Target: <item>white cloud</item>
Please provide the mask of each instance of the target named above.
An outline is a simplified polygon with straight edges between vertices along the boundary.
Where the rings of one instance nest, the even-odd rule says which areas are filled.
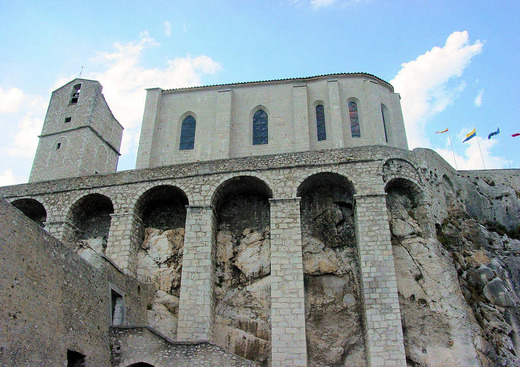
[[[212,74],[222,69],[221,65],[207,55],[177,57],[172,60],[168,60],[165,66],[161,68],[147,68],[141,64],[141,57],[148,48],[161,46],[145,31],[138,41],[125,44],[118,43],[114,44],[114,52],[99,53],[95,59],[100,71],[92,72],[89,78],[100,81],[104,88],[103,92],[112,111],[117,119],[125,128],[121,153],[135,155],[146,95],[146,88],[160,87],[166,89],[201,85],[201,79],[204,74]],[[132,165],[136,163],[134,158]]]
[[[336,2],[336,0],[311,0],[311,5],[316,9],[330,6]]]
[[[397,92],[401,94],[401,101],[408,139],[410,148],[431,145],[425,134],[425,129],[428,119],[445,109],[448,105],[452,103],[465,87],[465,83],[461,82],[454,86],[447,84],[453,79],[461,76],[473,57],[482,51],[483,44],[479,39],[474,44],[469,43],[469,37],[467,31],[460,32],[456,31],[449,36],[444,47],[434,47],[414,60],[403,64],[401,69],[397,75],[391,82]]]
[[[18,112],[21,104],[25,98],[23,91],[17,88],[12,88],[8,90],[4,90],[4,89],[0,87],[0,113],[13,113]]]
[[[477,107],[480,107],[482,103],[482,98],[484,91],[484,89],[481,89],[476,97],[474,101],[474,105]]]
[[[6,148],[7,153],[13,156],[25,158],[33,158],[35,154],[38,142],[38,136],[41,131],[43,123],[43,108],[40,109],[36,108],[36,116],[34,118],[35,112],[27,112],[19,122],[17,131],[14,135],[12,144]]]
[[[168,37],[171,36],[171,26],[169,21],[165,21],[164,24],[164,32]]]
[[[18,180],[15,178],[13,173],[11,169],[6,169],[1,172],[0,173],[0,186],[4,186],[11,185],[18,183]]]

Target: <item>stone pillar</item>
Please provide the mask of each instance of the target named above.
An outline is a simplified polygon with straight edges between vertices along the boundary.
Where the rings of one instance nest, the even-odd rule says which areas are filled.
[[[47,232],[57,239],[65,243],[69,243],[74,234],[76,230],[74,226],[70,222],[66,221],[44,221],[44,227]]]
[[[207,157],[213,159],[225,159],[230,157],[231,131],[231,118],[232,108],[233,90],[229,89],[224,90],[219,90],[217,93],[217,100],[215,114],[215,123],[212,136],[207,137],[210,142],[213,149],[209,151]],[[210,147],[209,143],[207,148]]]
[[[295,151],[308,151],[310,147],[309,116],[308,111],[308,100],[307,85],[303,84],[304,85],[293,85],[293,100],[294,122],[293,126],[294,134],[294,143]]]
[[[162,89],[158,88],[147,89],[147,93],[141,131],[139,148],[137,153],[136,168],[147,168],[151,166],[153,162],[151,160],[153,143],[156,127],[156,120],[162,95]]]
[[[177,338],[180,341],[212,340],[212,331],[214,320],[214,300],[215,268],[214,264],[215,248],[215,237],[214,233],[216,222],[213,206],[187,206],[187,210],[183,256]]]
[[[141,218],[133,213],[115,213],[111,215],[111,221],[110,228],[107,240],[107,244],[106,255],[122,270],[126,273],[135,276],[137,272],[137,251],[143,239],[143,224]]]
[[[386,194],[379,194],[375,195],[354,195],[355,201],[356,232],[361,269],[362,290],[365,310],[365,336],[367,351],[368,363],[370,367],[406,367],[406,363],[397,286],[386,203]]]
[[[330,118],[332,138],[334,148],[340,148],[344,147],[344,136],[342,119],[341,112],[341,99],[340,97],[338,80],[329,80],[327,84],[328,86],[329,101],[330,113]]]
[[[271,338],[272,360],[272,366],[307,366],[306,334],[305,327],[304,289],[300,211],[300,198],[291,198],[289,199],[270,199],[270,218],[271,266],[271,312],[272,334]]]

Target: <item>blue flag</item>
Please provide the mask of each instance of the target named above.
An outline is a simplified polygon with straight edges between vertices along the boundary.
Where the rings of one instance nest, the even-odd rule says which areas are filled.
[[[496,131],[491,133],[488,135],[488,139],[491,139],[491,137],[499,134],[500,133],[500,129],[498,127]]]

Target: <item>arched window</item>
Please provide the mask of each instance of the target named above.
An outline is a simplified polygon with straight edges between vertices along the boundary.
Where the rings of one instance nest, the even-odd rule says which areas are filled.
[[[181,133],[179,149],[182,150],[193,150],[194,148],[195,135],[196,125],[196,121],[193,116],[189,115],[183,121],[181,127]]]
[[[78,103],[81,87],[83,85],[79,84],[77,84],[73,86],[72,94],[71,95],[70,104],[76,104]]]
[[[256,111],[253,117],[253,145],[257,145],[268,144],[268,115],[264,110],[260,109]]]
[[[325,123],[324,106],[320,104],[316,106],[316,113],[317,135],[317,140],[320,141],[326,140],[326,127]]]
[[[351,133],[352,137],[359,137],[361,136],[360,132],[360,128],[358,110],[357,103],[352,101],[348,103],[349,110],[349,114],[351,129]]]

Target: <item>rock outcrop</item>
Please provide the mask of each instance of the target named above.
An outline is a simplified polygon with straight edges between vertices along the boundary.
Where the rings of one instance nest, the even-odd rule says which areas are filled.
[[[140,280],[151,283],[156,287],[156,291],[153,301],[148,307],[148,319],[150,326],[161,332],[165,335],[175,340],[177,334],[178,314],[180,291],[180,285],[182,269],[182,259],[184,240],[184,229],[180,228],[163,231],[159,229],[151,228],[146,228],[144,240],[138,252],[138,268],[137,273]]]

